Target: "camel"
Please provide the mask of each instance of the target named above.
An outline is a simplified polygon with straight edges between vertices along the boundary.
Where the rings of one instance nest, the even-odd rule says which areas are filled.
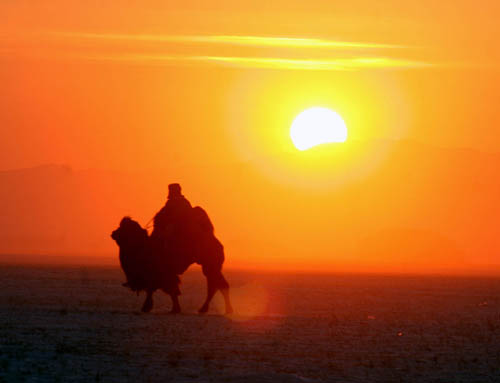
[[[207,313],[209,305],[215,293],[220,290],[224,298],[226,315],[233,312],[229,296],[229,285],[222,273],[222,267],[224,260],[224,251],[223,246],[213,233],[213,227],[205,211],[200,207],[193,208],[191,231],[190,231],[191,239],[171,238],[159,246],[157,241],[148,234],[147,230],[141,227],[139,223],[127,216],[122,219],[118,228],[110,235],[118,243],[120,264],[125,274],[127,281],[123,285],[135,292],[145,291],[147,295],[142,308],[142,312],[150,312],[153,307],[153,293],[157,290],[162,290],[172,298],[172,308],[171,313],[179,313],[181,309],[178,297],[180,293],[179,285],[180,281],[179,275],[183,274],[191,264],[196,263],[202,265],[202,271],[207,280],[207,297],[198,313]]]

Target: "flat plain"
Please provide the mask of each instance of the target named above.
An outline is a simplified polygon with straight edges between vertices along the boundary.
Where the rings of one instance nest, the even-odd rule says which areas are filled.
[[[123,275],[118,267],[40,266],[36,267],[0,265],[0,382],[342,382],[500,382],[500,278],[326,274],[291,274],[226,271],[236,314],[224,317],[222,297],[217,295],[207,316],[195,313],[204,300],[205,287],[201,269],[193,268],[183,276],[181,303],[184,314],[169,315],[170,301],[163,293],[156,292],[153,313],[143,314],[139,311],[145,295],[137,296],[121,286]]]

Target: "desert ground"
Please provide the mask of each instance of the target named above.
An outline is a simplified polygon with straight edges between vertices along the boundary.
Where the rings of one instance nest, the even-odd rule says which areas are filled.
[[[500,382],[500,279],[427,276],[391,276],[332,274],[290,274],[226,271],[236,314],[224,317],[222,297],[217,295],[207,316],[196,313],[204,298],[205,288],[201,270],[195,267],[183,276],[181,303],[184,314],[169,315],[170,299],[162,293],[155,293],[155,307],[149,315],[138,312],[145,296],[136,296],[121,285],[124,276],[118,267],[40,266],[36,267],[0,265],[0,382],[352,382]]]

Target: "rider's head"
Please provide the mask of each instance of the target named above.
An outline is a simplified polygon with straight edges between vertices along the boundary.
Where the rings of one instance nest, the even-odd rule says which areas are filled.
[[[171,198],[174,198],[182,196],[181,191],[181,186],[177,183],[173,183],[168,186],[168,191],[169,191],[168,196],[169,200]]]

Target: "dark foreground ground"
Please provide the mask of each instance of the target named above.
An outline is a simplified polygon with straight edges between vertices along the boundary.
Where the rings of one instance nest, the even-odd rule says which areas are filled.
[[[288,275],[227,272],[238,316],[222,317],[222,299],[217,297],[208,316],[194,314],[204,298],[204,282],[197,268],[183,277],[181,303],[186,314],[169,316],[170,301],[163,295],[157,292],[154,312],[145,315],[138,312],[144,296],[137,297],[121,286],[122,273],[116,268],[32,267],[0,266],[0,382],[324,382],[500,382],[500,279],[331,275]]]

